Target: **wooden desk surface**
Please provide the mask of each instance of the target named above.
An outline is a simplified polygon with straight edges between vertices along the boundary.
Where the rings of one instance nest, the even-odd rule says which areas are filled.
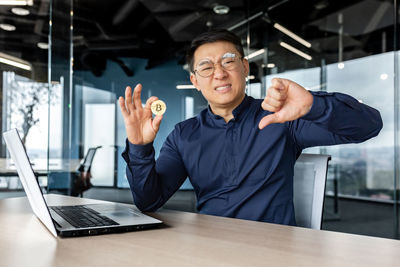
[[[0,200],[0,266],[18,266],[180,266],[342,266],[400,266],[400,241],[395,240],[308,229],[257,222],[203,215],[192,213],[164,210],[151,214],[165,222],[165,226],[157,229],[119,234],[72,238],[54,238],[33,214],[30,209],[27,198],[12,198]],[[87,203],[98,203],[99,201],[54,195],[47,195],[48,202],[53,205]]]

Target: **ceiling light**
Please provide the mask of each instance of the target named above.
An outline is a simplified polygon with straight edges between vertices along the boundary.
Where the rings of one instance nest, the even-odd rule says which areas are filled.
[[[254,75],[250,75],[249,74],[248,79],[251,80],[255,79],[255,76]]]
[[[42,49],[48,49],[49,47],[48,43],[40,42],[36,44],[38,45],[37,46]]]
[[[228,6],[222,5],[218,5],[214,6],[213,10],[216,14],[220,15],[224,15],[229,13],[230,9]]]
[[[0,62],[6,64],[23,69],[27,70],[31,70],[32,68],[30,63],[26,61],[13,56],[8,55],[4,53],[0,52]]]
[[[195,86],[194,85],[190,85],[186,84],[188,85],[178,85],[177,84],[176,89],[195,89]]]
[[[281,25],[277,23],[276,22],[273,26],[280,31],[290,37],[308,48],[312,47],[311,46],[311,43],[308,42],[294,33],[287,29]]]
[[[388,78],[388,74],[384,73],[383,72],[380,76],[380,79],[385,80]]]
[[[340,63],[339,62],[337,66],[338,68],[339,69],[343,69],[344,68],[344,64],[345,63],[341,62]]]
[[[323,0],[319,2],[314,5],[314,6],[317,10],[321,10],[327,7],[328,7],[329,3],[327,0]]]
[[[261,49],[259,50],[258,50],[252,53],[245,57],[246,59],[250,59],[262,54],[265,52],[265,49]]]
[[[0,28],[6,31],[15,31],[16,29],[17,28],[13,25],[9,24],[5,24],[1,23],[0,26]]]
[[[265,65],[265,64],[260,65],[263,67],[261,68],[274,68],[275,66],[275,64],[273,63],[269,63]]]
[[[27,5],[32,6],[33,4],[33,0],[0,0],[0,5],[4,5],[17,6],[25,6]]]
[[[15,7],[11,9],[11,12],[17,15],[21,16],[25,16],[30,14],[29,10],[22,8]]]
[[[285,48],[298,55],[308,60],[311,60],[312,58],[311,56],[299,50],[288,44],[284,42],[280,42],[280,45]]]

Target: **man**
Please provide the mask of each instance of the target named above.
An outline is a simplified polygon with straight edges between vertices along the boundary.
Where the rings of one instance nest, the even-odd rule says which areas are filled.
[[[149,98],[143,109],[140,97],[142,86],[137,84],[132,96],[131,88],[127,87],[124,98],[120,97],[119,101],[127,132],[127,145],[123,156],[127,163],[127,175],[136,206],[143,211],[154,211],[164,204],[189,176],[198,200],[197,207],[200,213],[292,225],[296,225],[293,204],[293,168],[296,160],[304,148],[314,146],[361,142],[377,135],[382,127],[382,121],[378,111],[359,102],[354,98],[340,93],[310,92],[294,82],[284,79],[273,79],[265,100],[257,100],[245,95],[245,79],[249,72],[249,63],[244,57],[240,38],[225,29],[200,34],[192,43],[187,55],[187,59],[191,70],[190,79],[193,84],[203,95],[210,105],[197,116],[177,124],[164,143],[156,162],[152,143],[156,136],[162,119],[161,114],[152,118],[150,107],[156,97]]]

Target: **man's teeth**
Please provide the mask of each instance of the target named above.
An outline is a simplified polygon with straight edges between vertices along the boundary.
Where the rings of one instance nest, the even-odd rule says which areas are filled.
[[[217,91],[223,90],[229,88],[230,87],[228,84],[227,86],[219,87],[216,88]]]

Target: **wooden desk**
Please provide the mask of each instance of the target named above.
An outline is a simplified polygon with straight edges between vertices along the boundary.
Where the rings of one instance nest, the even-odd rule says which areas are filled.
[[[165,226],[157,229],[119,234],[73,238],[54,238],[32,213],[26,198],[12,198],[0,200],[0,266],[18,266],[171,266],[325,266],[400,266],[400,241],[394,240],[307,229],[256,222],[165,210],[151,214],[165,222]],[[86,203],[98,203],[99,201],[54,195],[47,195],[48,201],[52,205]]]

